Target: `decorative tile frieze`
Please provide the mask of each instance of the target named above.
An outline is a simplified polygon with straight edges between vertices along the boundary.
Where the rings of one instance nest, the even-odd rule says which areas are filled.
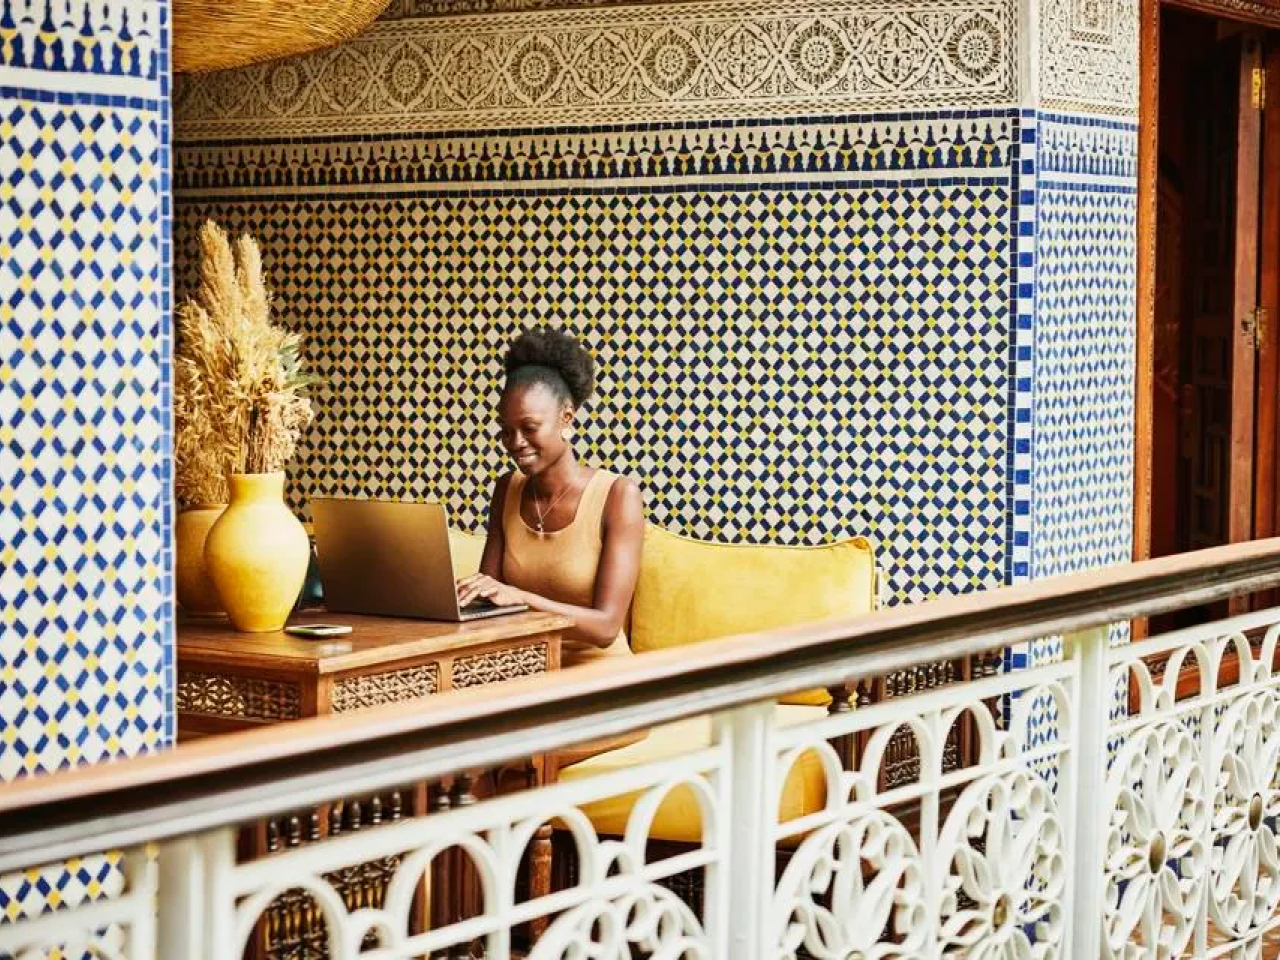
[[[976,111],[964,118],[940,119],[924,115],[882,121],[861,117],[811,124],[781,124],[720,127],[686,126],[637,131],[620,128],[580,133],[514,135],[502,138],[418,137],[293,142],[178,145],[175,182],[184,195],[233,190],[292,193],[320,188],[403,190],[425,185],[471,190],[478,184],[534,185],[663,178],[683,182],[691,178],[831,177],[849,174],[889,175],[911,171],[1004,173],[1010,162],[1015,118],[1006,113]]]
[[[391,129],[407,132],[826,115],[883,110],[927,109],[955,105],[1010,104],[1016,100],[1017,21],[1014,0],[898,0],[813,0],[797,7],[752,0],[746,3],[714,2],[453,18],[433,21],[382,21],[352,42],[310,56],[186,80],[178,86],[179,138],[187,140],[334,134]]]
[[[160,70],[161,20],[168,3],[147,0],[0,0],[0,70],[11,68],[57,73],[74,72],[98,75],[156,79]]]
[[[1041,113],[1039,121],[1038,165],[1042,180],[1086,180],[1135,187],[1137,175],[1137,146],[1136,125],[1133,121],[1092,119]]]

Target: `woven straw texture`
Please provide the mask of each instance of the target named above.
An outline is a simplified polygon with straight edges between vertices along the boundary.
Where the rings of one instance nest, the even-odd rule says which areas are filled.
[[[389,0],[173,0],[173,67],[177,72],[196,73],[231,68],[302,53],[338,44],[362,31],[387,7]]]

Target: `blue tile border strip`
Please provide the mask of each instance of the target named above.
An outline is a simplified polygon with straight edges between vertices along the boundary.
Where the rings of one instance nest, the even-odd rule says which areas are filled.
[[[159,85],[160,142],[157,169],[160,212],[160,336],[158,341],[161,391],[162,448],[160,455],[164,500],[161,511],[161,570],[162,582],[161,641],[163,645],[165,676],[162,691],[164,718],[164,746],[176,743],[176,603],[174,591],[174,539],[175,501],[173,479],[174,424],[173,419],[173,341],[171,317],[173,302],[173,257],[172,132],[171,15],[170,0],[160,0],[157,70]]]
[[[0,86],[0,98],[19,99],[65,106],[85,106],[158,112],[163,108],[168,113],[168,98],[158,99],[119,95],[107,95],[95,93],[61,91],[12,86]]]
[[[1008,517],[1008,567],[1006,584],[1024,583],[1030,579],[1033,534],[1031,512],[1033,492],[1033,403],[1036,242],[1036,194],[1038,123],[1036,117],[1023,115],[1018,133],[1019,151],[1012,174],[1015,187],[1015,222],[1012,234],[1011,268],[1014,291],[1011,307],[1011,390],[1009,428],[1008,479],[1010,491]]]

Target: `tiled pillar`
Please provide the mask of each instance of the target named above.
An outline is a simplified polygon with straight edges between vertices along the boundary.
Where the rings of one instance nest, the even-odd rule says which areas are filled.
[[[1039,70],[1035,132],[1034,206],[1035,210],[1032,412],[1034,435],[1031,503],[1034,528],[1030,575],[1038,578],[1131,559],[1134,419],[1136,226],[1139,3],[1133,0],[1039,0]]]
[[[1025,448],[1016,478],[1015,583],[1130,560],[1133,524],[1134,401],[1136,354],[1136,227],[1139,4],[1134,0],[1038,0],[1034,44],[1035,83],[1029,88],[1021,195],[1019,337],[1018,420]],[[1061,653],[1057,640],[1034,645],[1025,653],[1033,662]],[[1012,664],[1024,663],[1023,652],[1016,652]]]
[[[170,528],[169,277],[169,135],[168,0],[0,0],[0,780],[153,750],[173,737]],[[59,869],[0,879],[0,921],[109,891],[120,880],[110,861],[84,860]]]

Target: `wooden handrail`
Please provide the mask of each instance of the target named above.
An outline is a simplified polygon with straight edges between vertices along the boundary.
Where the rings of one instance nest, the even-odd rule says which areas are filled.
[[[119,846],[146,842],[298,809],[350,789],[373,790],[560,748],[572,743],[775,697],[795,690],[881,675],[924,662],[962,657],[1018,642],[1187,607],[1280,584],[1280,538],[1218,548],[892,609],[873,614],[760,632],[621,660],[610,660],[565,672],[345,715],[321,717],[203,740],[150,756],[27,778],[0,787],[0,872]]]

